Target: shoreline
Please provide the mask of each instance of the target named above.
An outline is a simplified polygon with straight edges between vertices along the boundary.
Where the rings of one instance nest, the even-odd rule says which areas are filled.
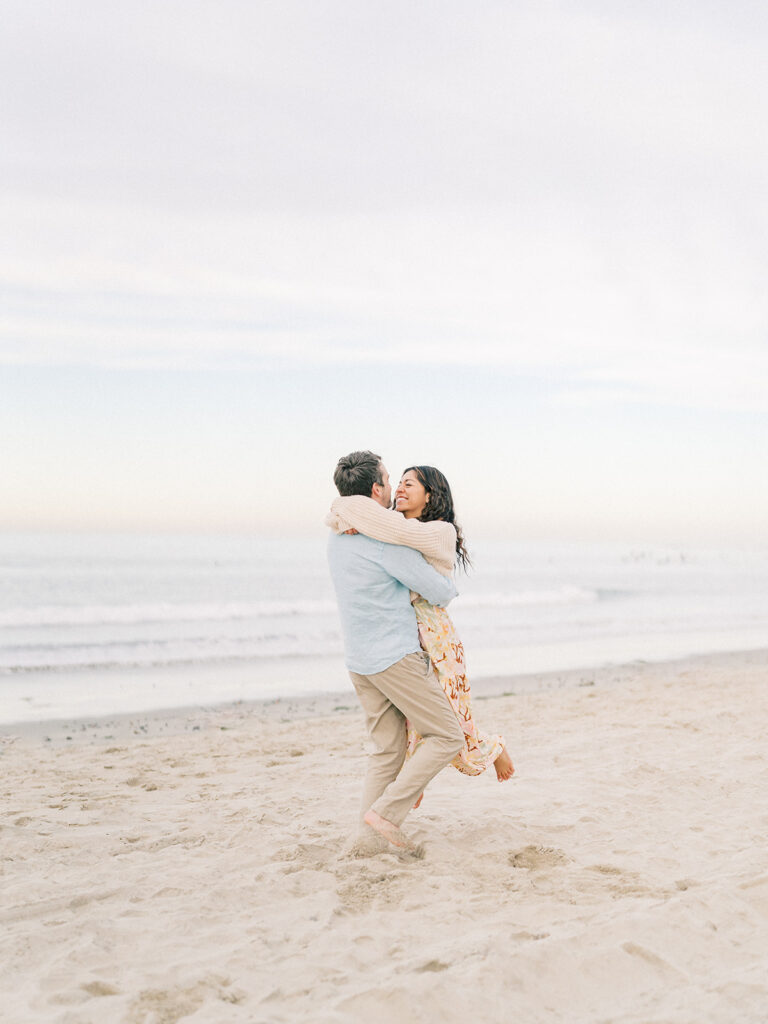
[[[285,723],[334,717],[338,715],[359,713],[360,709],[354,691],[348,690],[294,696],[260,698],[157,708],[100,715],[69,716],[0,722],[0,745],[19,737],[54,744],[104,740],[124,740],[134,736],[150,737],[216,729],[225,730],[254,719]],[[636,660],[620,664],[601,665],[596,667],[489,676],[475,680],[472,685],[473,701],[479,703],[497,698],[550,693],[582,687],[607,688],[640,679],[645,675],[668,671],[673,673],[683,667],[722,669],[735,659],[747,663],[768,663],[768,648],[729,651],[656,661]]]
[[[341,704],[356,699],[341,654],[298,655],[213,661],[184,661],[153,665],[104,665],[4,670],[0,675],[0,729],[13,724],[145,715],[156,713],[166,716],[179,711],[284,700],[302,705],[327,698]],[[509,647],[480,646],[467,658],[468,676],[474,693],[499,692],[510,678],[536,686],[538,680],[606,670],[634,664],[675,662],[686,658],[766,649],[766,630],[753,628],[736,631],[655,633],[587,640],[564,640],[553,645],[519,644]]]

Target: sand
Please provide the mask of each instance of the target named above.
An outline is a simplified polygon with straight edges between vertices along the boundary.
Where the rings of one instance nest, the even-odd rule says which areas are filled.
[[[353,843],[364,755],[363,721],[356,708],[272,703],[109,720],[4,729],[0,745],[2,775],[0,1020],[16,1022],[167,1024],[174,1022],[553,1022],[684,1024],[766,1022],[768,1012],[768,652],[751,652],[553,675],[534,692],[521,681],[507,680],[507,694],[476,701],[480,725],[505,731],[518,773],[509,784],[444,771],[404,826],[425,848],[422,859],[362,850]]]

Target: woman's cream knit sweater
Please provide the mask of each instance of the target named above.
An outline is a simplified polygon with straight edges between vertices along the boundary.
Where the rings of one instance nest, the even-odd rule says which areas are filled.
[[[407,519],[399,512],[385,508],[373,499],[360,495],[335,498],[324,522],[338,534],[353,529],[374,539],[388,543],[404,545],[420,551],[435,569],[445,576],[451,576],[456,558],[456,532],[453,525],[444,521],[422,522],[416,519]]]

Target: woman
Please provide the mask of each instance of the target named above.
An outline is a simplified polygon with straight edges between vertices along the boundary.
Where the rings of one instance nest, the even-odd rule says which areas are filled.
[[[419,550],[436,569],[445,575],[450,575],[457,560],[466,571],[469,561],[461,530],[456,523],[450,486],[443,474],[432,466],[413,466],[405,470],[395,493],[395,510],[385,509],[373,500],[363,496],[338,497],[334,500],[326,523],[338,533],[353,530],[384,542],[402,544]],[[478,776],[493,762],[499,782],[512,777],[514,768],[501,736],[487,736],[478,730],[472,715],[471,694],[465,672],[463,648],[446,609],[434,606],[418,595],[412,594],[421,643],[428,654],[440,682],[464,730],[466,744],[452,763],[461,773]],[[408,756],[412,755],[422,738],[408,725]]]

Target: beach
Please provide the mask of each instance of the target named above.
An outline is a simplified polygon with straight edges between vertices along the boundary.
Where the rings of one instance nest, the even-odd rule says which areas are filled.
[[[768,1020],[768,701],[768,651],[749,651],[501,679],[477,688],[475,717],[482,728],[503,731],[517,770],[513,781],[465,777],[449,767],[434,781],[404,827],[421,846],[421,857],[402,856],[355,839],[365,752],[363,721],[352,696],[278,700],[99,718],[5,725],[0,732],[2,776],[2,1022],[59,1024],[209,1022],[497,1021],[641,1024],[746,1024]]]

